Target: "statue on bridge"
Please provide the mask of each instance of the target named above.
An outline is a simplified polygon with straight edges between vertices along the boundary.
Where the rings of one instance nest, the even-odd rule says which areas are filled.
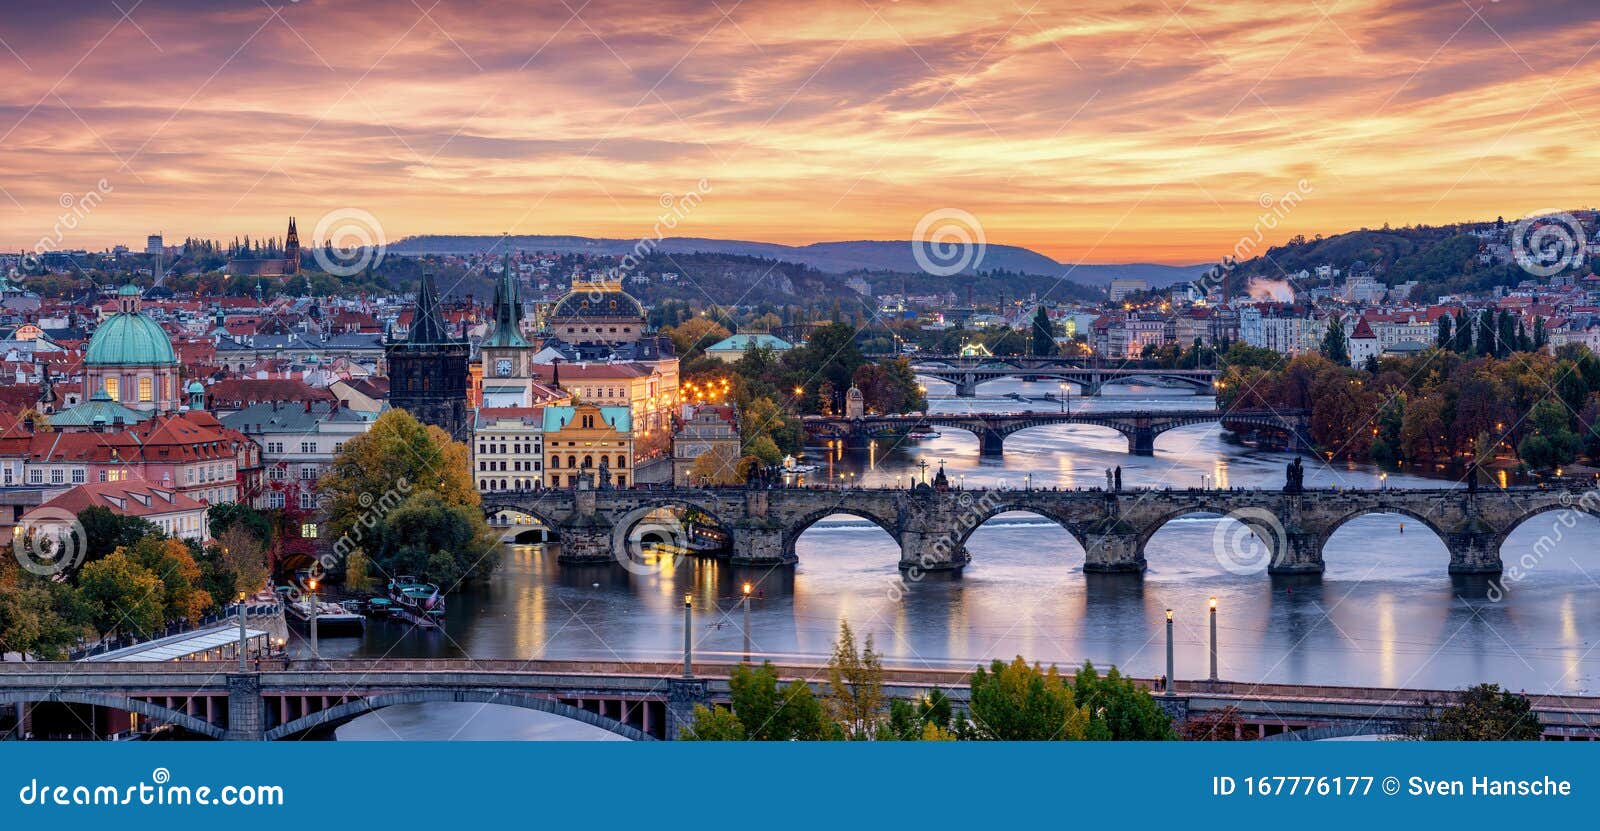
[[[1283,489],[1285,493],[1294,494],[1302,493],[1304,489],[1304,465],[1301,457],[1297,457],[1286,466],[1286,482]]]
[[[1123,489],[1122,474],[1122,469],[1119,464],[1114,470],[1114,490],[1119,492]]]
[[[598,477],[598,487],[603,490],[611,489],[612,479],[607,456],[601,455],[600,459]]]
[[[1110,491],[1114,490],[1114,475],[1111,468],[1105,468],[1106,484],[1106,490]]]

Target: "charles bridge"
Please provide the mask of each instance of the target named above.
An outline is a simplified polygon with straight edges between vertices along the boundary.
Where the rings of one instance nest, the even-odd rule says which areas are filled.
[[[1435,533],[1449,550],[1451,574],[1499,574],[1502,570],[1501,545],[1512,531],[1527,520],[1551,511],[1600,515],[1600,499],[1595,492],[1524,487],[1476,491],[1465,487],[1434,489],[1048,489],[1018,488],[962,489],[920,484],[910,489],[749,487],[612,489],[587,487],[587,480],[576,489],[496,492],[483,495],[485,515],[524,514],[555,534],[561,563],[604,563],[625,560],[647,534],[688,548],[686,524],[674,518],[690,513],[725,533],[732,565],[773,566],[796,563],[796,542],[809,527],[827,516],[843,514],[864,518],[888,533],[900,545],[899,569],[915,576],[935,572],[958,573],[968,564],[967,538],[988,519],[1005,512],[1027,512],[1055,521],[1086,551],[1085,572],[1137,572],[1145,569],[1147,543],[1166,523],[1188,514],[1229,516],[1253,530],[1266,549],[1265,570],[1271,574],[1322,573],[1325,546],[1342,524],[1375,512],[1403,515]]]
[[[1128,440],[1130,455],[1153,456],[1156,437],[1171,429],[1215,421],[1234,432],[1268,433],[1282,438],[1282,448],[1291,452],[1309,449],[1310,416],[1308,412],[1242,409],[1228,410],[1205,410],[1086,411],[1067,413],[1029,411],[1019,412],[922,413],[901,415],[827,416],[805,416],[802,424],[811,439],[843,442],[847,449],[864,449],[870,442],[895,437],[907,431],[937,427],[960,429],[978,436],[981,456],[1000,456],[1006,436],[1029,428],[1061,424],[1095,425],[1115,429]]]
[[[47,703],[137,714],[147,724],[169,724],[201,738],[261,741],[323,737],[353,718],[397,704],[460,702],[508,706],[554,714],[637,740],[674,738],[692,718],[693,706],[730,702],[729,664],[695,662],[685,674],[683,664],[652,662],[438,659],[357,659],[301,661],[268,660],[249,672],[231,672],[228,662],[169,662],[99,663],[0,662],[0,710],[18,713],[21,725],[30,722],[30,708]],[[1175,681],[1169,693],[1155,680],[1132,679],[1153,691],[1157,701],[1176,723],[1225,715],[1235,738],[1288,740],[1391,734],[1428,719],[1458,696],[1450,691],[1243,683],[1231,681]],[[1529,697],[1547,740],[1600,739],[1600,697],[1535,695]],[[960,709],[971,701],[968,670],[890,667],[883,672],[884,696],[917,701],[937,687]],[[819,694],[827,693],[826,666],[778,664],[779,679],[808,681]],[[94,716],[80,727],[98,733]]]
[[[1217,370],[1199,369],[1187,370],[1104,365],[1078,358],[1011,356],[910,355],[911,368],[919,375],[948,382],[955,386],[957,397],[975,397],[978,384],[986,381],[1009,377],[1050,378],[1073,383],[1087,396],[1098,396],[1108,384],[1140,382],[1191,389],[1197,394],[1211,394],[1220,375]]]

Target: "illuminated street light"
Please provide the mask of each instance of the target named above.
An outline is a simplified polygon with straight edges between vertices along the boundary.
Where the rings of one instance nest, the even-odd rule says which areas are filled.
[[[1215,683],[1218,679],[1218,655],[1217,632],[1217,597],[1209,597],[1210,629],[1210,671],[1209,680]]]
[[[1174,695],[1173,685],[1174,671],[1173,611],[1169,607],[1166,611],[1166,678],[1164,684],[1164,694],[1169,696]]]
[[[743,633],[744,637],[744,660],[747,664],[751,659],[750,616],[750,610],[751,596],[753,587],[751,583],[745,582],[742,587],[744,611]]]

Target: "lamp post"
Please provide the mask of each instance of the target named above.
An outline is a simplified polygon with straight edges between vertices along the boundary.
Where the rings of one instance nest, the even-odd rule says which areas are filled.
[[[1215,683],[1218,679],[1218,654],[1217,631],[1217,597],[1209,597],[1210,637],[1210,667],[1209,680]]]
[[[684,636],[683,659],[683,678],[692,678],[692,631],[691,627],[692,595],[684,594]]]
[[[318,606],[316,592],[318,581],[314,577],[308,581],[307,585],[310,592],[309,599],[309,625],[310,641],[313,661],[319,660],[317,635]]]
[[[1164,694],[1168,696],[1173,695],[1174,663],[1173,612],[1169,607],[1166,611],[1166,677],[1164,687]]]
[[[750,614],[751,595],[753,587],[751,583],[745,582],[742,586],[744,613],[743,622],[744,660],[747,664],[751,659]]]
[[[247,640],[245,610],[245,601],[246,595],[243,591],[239,592],[238,613],[239,643],[238,647],[239,659],[239,671],[243,673],[248,671],[246,655],[247,647]]]
[[[1059,399],[1061,407],[1061,411],[1064,415],[1067,411],[1066,404],[1067,388],[1067,384],[1063,382],[1059,384]]]

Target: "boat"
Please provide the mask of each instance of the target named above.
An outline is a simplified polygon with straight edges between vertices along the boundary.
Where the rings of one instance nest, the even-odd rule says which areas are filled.
[[[365,614],[367,602],[358,598],[356,599],[347,599],[338,604],[348,611],[357,614]]]
[[[924,440],[937,439],[942,435],[938,432],[930,429],[924,429],[920,428],[911,430],[906,433],[906,438],[914,440]]]
[[[344,634],[359,634],[364,630],[365,618],[341,605],[320,600],[316,602],[314,613],[312,603],[308,598],[285,603],[285,608],[288,618],[298,626],[309,629],[314,615],[319,636],[334,636]]]
[[[783,460],[781,471],[787,474],[811,472],[817,470],[819,466],[799,463],[793,455],[786,455]]]
[[[421,620],[437,620],[445,617],[445,596],[437,585],[421,581],[411,575],[402,575],[391,579],[388,585],[388,595],[399,611]]]
[[[366,614],[370,617],[391,617],[394,613],[396,604],[389,598],[385,596],[374,596],[366,600]]]

